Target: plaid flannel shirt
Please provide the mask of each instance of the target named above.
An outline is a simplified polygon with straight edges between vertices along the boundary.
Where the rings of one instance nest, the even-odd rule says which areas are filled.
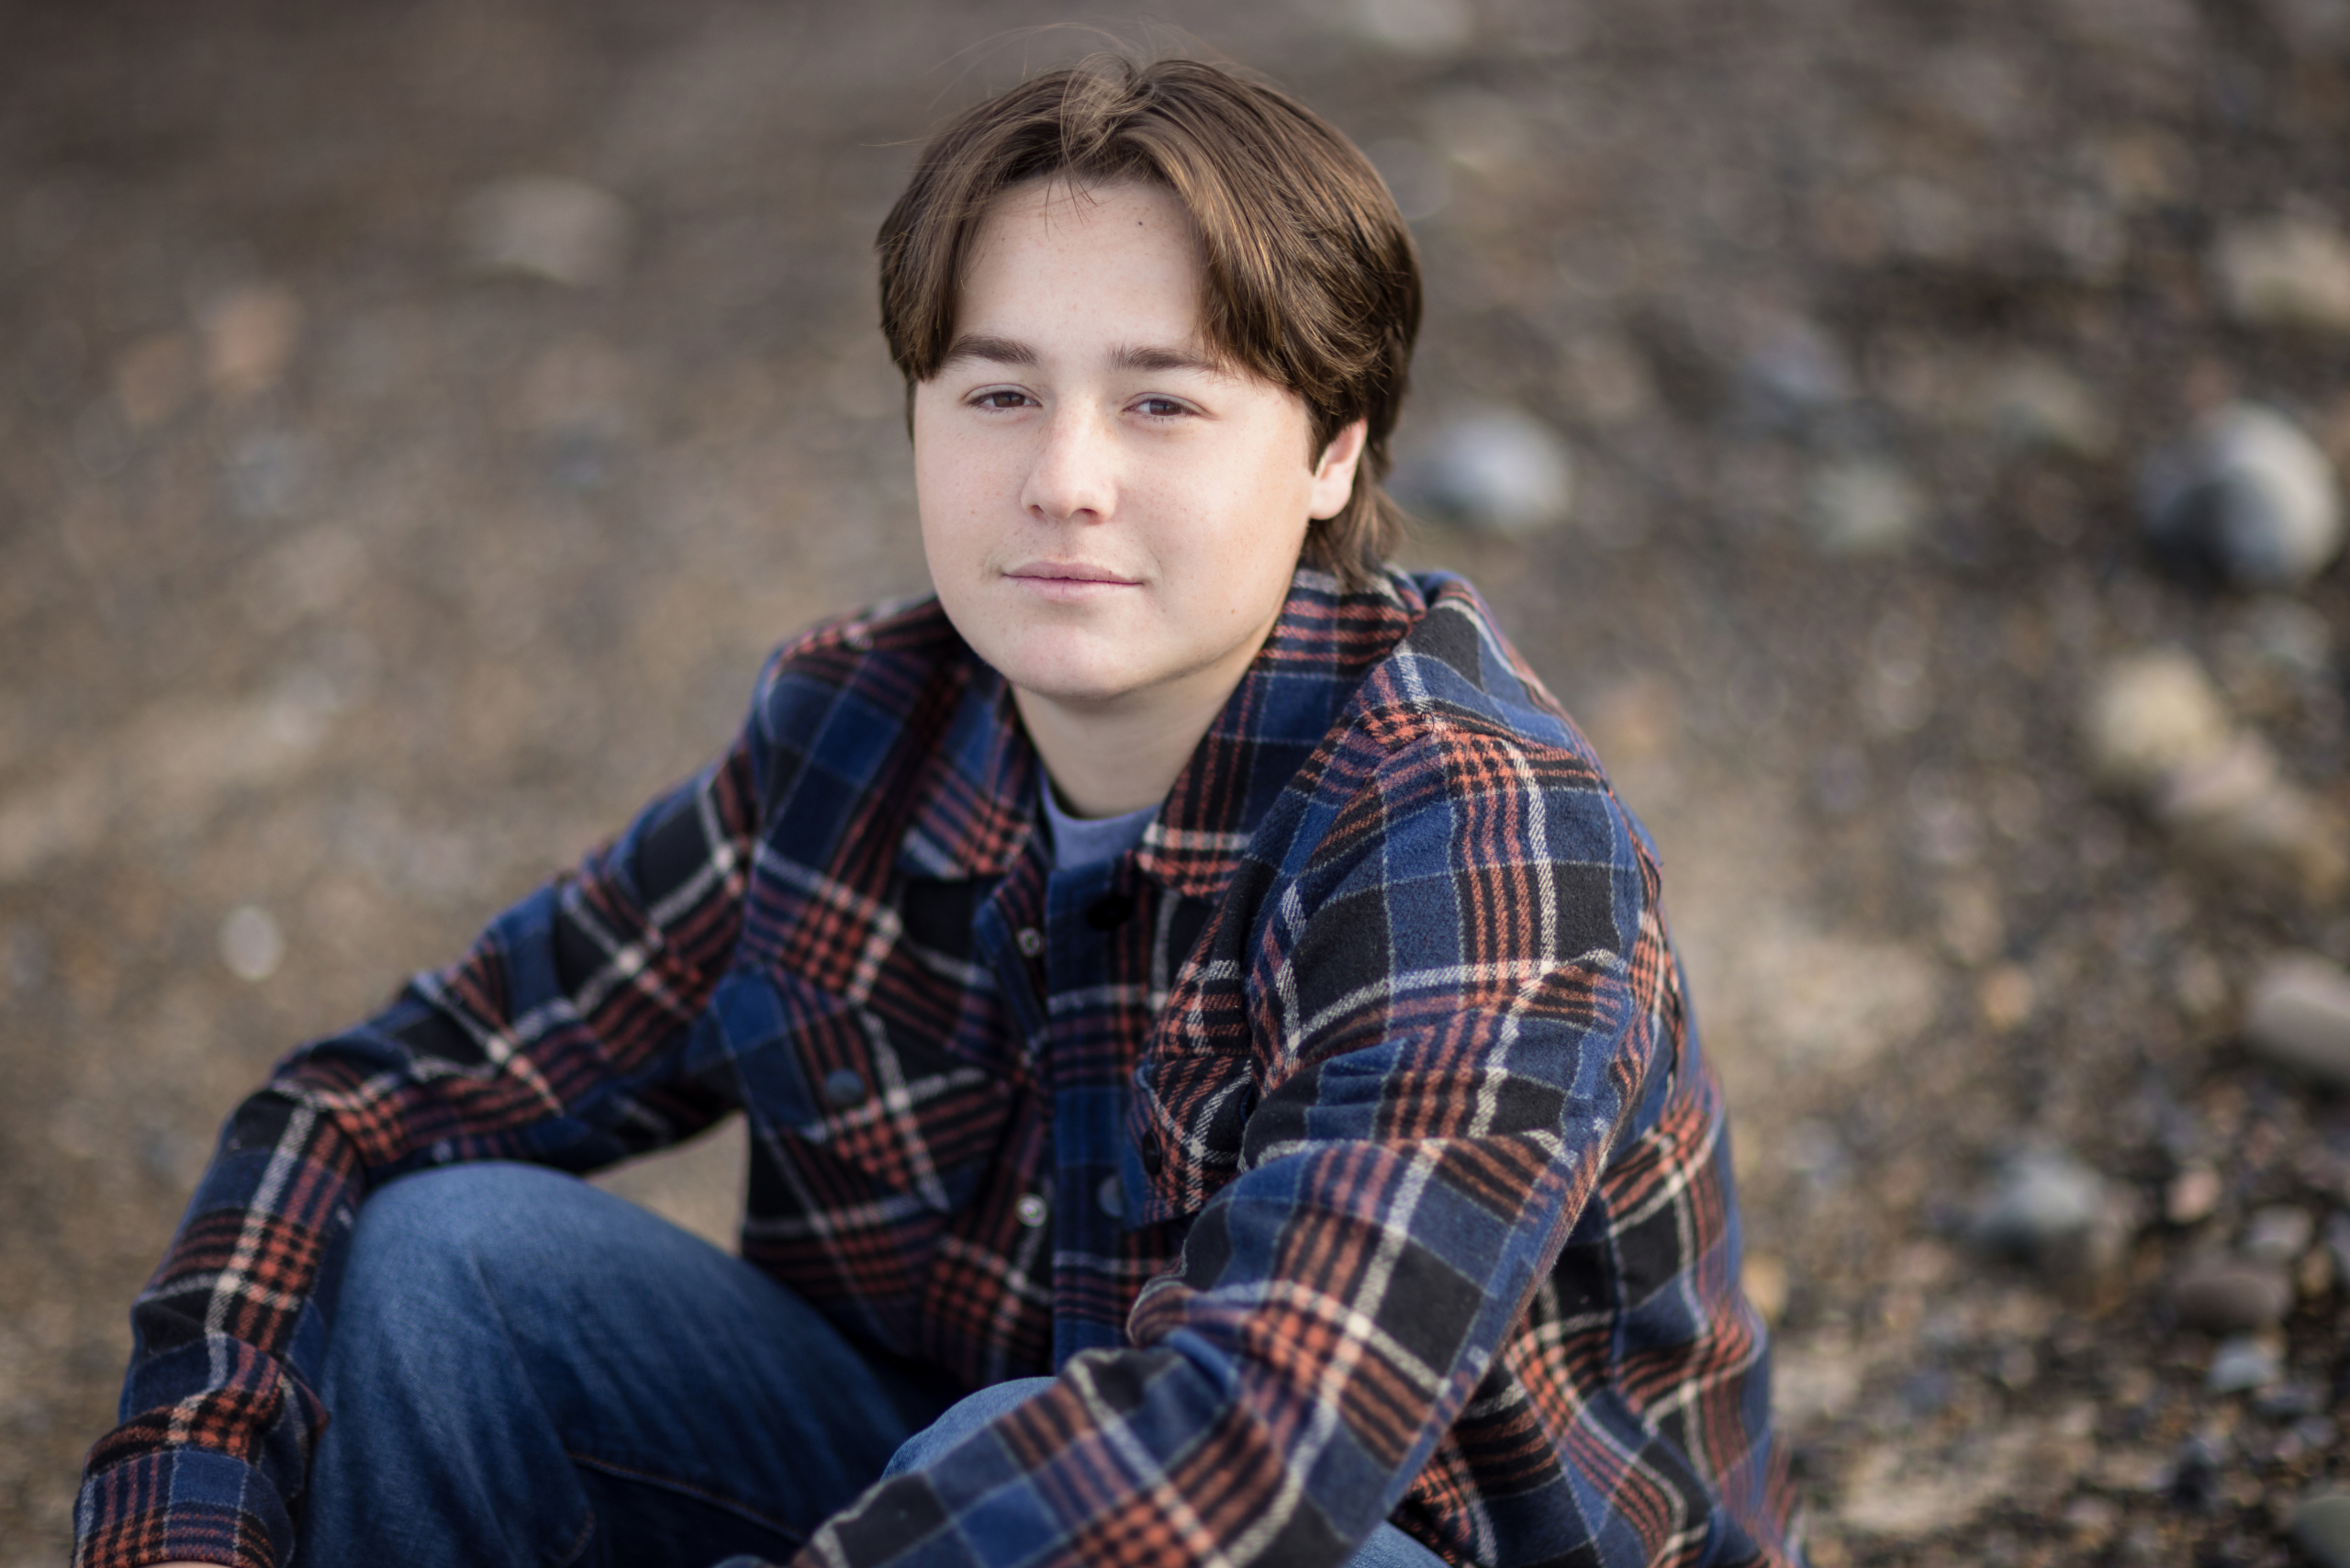
[[[438,1162],[519,1158],[582,1171],[675,1141],[741,1109],[753,1150],[741,1252],[872,1347],[941,1366],[972,1386],[1049,1371],[1057,1383],[924,1470],[878,1484],[808,1543],[801,1563],[1338,1563],[1385,1517],[1453,1562],[1499,1565],[1792,1562],[1793,1495],[1770,1442],[1764,1334],[1737,1289],[1738,1231],[1722,1105],[1698,1049],[1660,912],[1653,851],[1582,739],[1457,579],[1393,576],[1363,593],[1301,570],[1278,625],[1136,848],[1112,862],[1055,870],[1035,828],[1041,772],[1002,682],[928,601],[818,628],[778,652],[732,749],[591,858],[497,920],[461,964],[420,978],[367,1025],[297,1050],[234,1115],[167,1258],[140,1300],[123,1424],[93,1449],[77,1519],[77,1562],[100,1568],[172,1558],[281,1562],[321,1407],[300,1376],[327,1330],[318,1266],[374,1183]]]

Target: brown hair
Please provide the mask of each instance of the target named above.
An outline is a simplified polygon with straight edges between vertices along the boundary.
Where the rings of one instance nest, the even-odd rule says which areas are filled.
[[[1202,241],[1206,282],[1202,321],[1209,347],[1233,363],[1304,398],[1315,440],[1309,464],[1352,420],[1366,420],[1367,443],[1345,509],[1310,527],[1303,558],[1355,583],[1365,581],[1399,541],[1403,516],[1381,487],[1422,306],[1416,248],[1390,194],[1368,161],[1339,131],[1284,94],[1196,61],[1169,60],[1144,66],[1113,56],[1035,78],[965,113],[933,139],[878,236],[883,331],[909,389],[938,373],[953,340],[957,292],[976,234],[995,197],[1019,183],[1057,175],[1081,185],[1145,179],[1167,186],[1190,214]]]

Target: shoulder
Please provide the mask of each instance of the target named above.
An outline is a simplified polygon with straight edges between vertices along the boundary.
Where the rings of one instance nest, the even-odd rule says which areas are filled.
[[[903,740],[923,740],[944,724],[979,665],[932,597],[885,603],[827,620],[794,636],[773,651],[763,668],[752,704],[746,738],[767,790],[800,775],[807,765],[862,778]]]
[[[1395,648],[1366,677],[1360,706],[1366,714],[1405,722],[1399,734],[1409,736],[1465,728],[1514,737],[1530,747],[1572,753],[1596,770],[1599,762],[1583,735],[1501,630],[1490,608],[1472,584],[1449,574],[1431,573],[1410,579],[1423,608]]]
[[[1407,631],[1368,672],[1322,756],[1296,781],[1295,837],[1278,851],[1281,868],[1314,883],[1463,872],[1474,868],[1605,868],[1610,885],[1643,899],[1654,897],[1660,881],[1653,842],[1617,796],[1593,745],[1503,633],[1483,598],[1463,579],[1432,573],[1408,580],[1417,610]]]

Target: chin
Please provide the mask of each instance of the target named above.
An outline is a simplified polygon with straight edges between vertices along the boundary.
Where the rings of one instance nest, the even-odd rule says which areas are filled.
[[[1074,671],[1063,668],[1044,672],[1016,666],[1002,671],[1012,685],[1035,696],[1063,704],[1080,707],[1105,704],[1129,693],[1132,686],[1107,672]]]

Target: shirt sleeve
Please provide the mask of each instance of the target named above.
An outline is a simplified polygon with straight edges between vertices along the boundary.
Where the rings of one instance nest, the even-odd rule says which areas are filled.
[[[1130,1349],[1075,1356],[1055,1385],[920,1471],[884,1483],[820,1532],[799,1561],[844,1568],[909,1564],[1339,1564],[1387,1518],[1486,1376],[1578,1219],[1659,1058],[1672,958],[1658,918],[1654,861],[1588,757],[1493,730],[1451,725],[1384,752],[1341,753],[1324,777],[1357,778],[1293,865],[1248,864],[1171,1001],[1139,1086],[1155,1193],[1197,1214],[1176,1270],[1146,1286],[1129,1320]]]
[[[719,762],[648,806],[617,840],[497,918],[456,966],[414,978],[389,1008],[354,1030],[297,1049],[232,1115],[164,1260],[133,1308],[134,1350],[118,1426],[92,1449],[76,1511],[76,1564],[114,1568],[180,1559],[262,1566],[285,1562],[293,1542],[289,1508],[304,1484],[311,1445],[326,1415],[303,1372],[316,1366],[331,1308],[319,1267],[374,1184],[419,1168],[469,1159],[523,1159],[582,1171],[692,1134],[730,1107],[677,1073],[679,1047],[734,946],[755,828],[762,739],[757,706],[751,722]]]

